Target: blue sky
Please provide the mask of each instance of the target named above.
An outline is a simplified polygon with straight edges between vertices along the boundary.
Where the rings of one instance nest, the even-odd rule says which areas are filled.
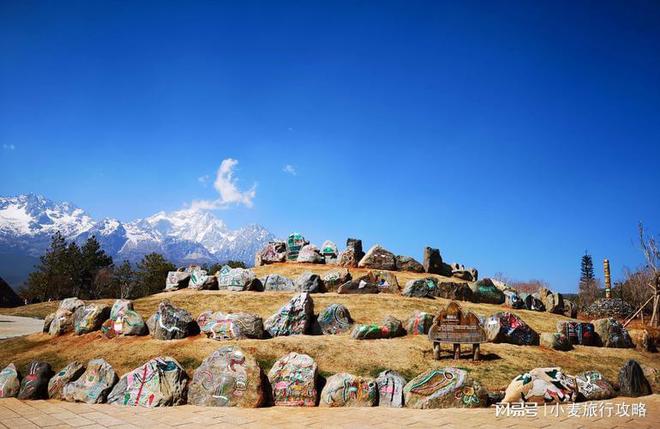
[[[39,2],[3,0],[0,11],[0,195],[33,192],[76,203],[96,217],[115,217],[126,221],[162,210],[176,210],[195,200],[218,201],[213,182],[222,160],[234,158],[232,181],[240,191],[254,190],[254,196],[222,207],[215,213],[233,227],[257,221],[281,237],[296,229],[318,244],[328,237],[343,245],[347,235],[362,238],[366,246],[379,242],[396,252],[420,258],[424,245],[439,247],[445,259],[476,267],[485,275],[501,272],[515,279],[541,278],[563,292],[576,288],[580,257],[588,248],[597,263],[609,256],[617,279],[625,266],[637,266],[642,260],[635,243],[638,220],[657,233],[660,229],[660,4],[652,2],[284,2]],[[283,171],[290,164],[297,174]]]

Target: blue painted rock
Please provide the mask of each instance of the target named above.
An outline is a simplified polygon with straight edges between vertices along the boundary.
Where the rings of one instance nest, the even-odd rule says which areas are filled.
[[[338,373],[329,377],[321,393],[320,406],[325,407],[370,407],[375,405],[378,398],[378,390],[376,382],[372,378],[361,377],[346,373]]]
[[[307,293],[301,293],[292,299],[264,322],[264,328],[272,337],[279,336],[298,335],[307,333],[311,324],[314,313],[314,305],[311,296]]]
[[[341,304],[332,304],[327,307],[319,314],[317,319],[323,333],[323,334],[330,335],[339,334],[350,330],[353,324],[353,321],[347,308]]]

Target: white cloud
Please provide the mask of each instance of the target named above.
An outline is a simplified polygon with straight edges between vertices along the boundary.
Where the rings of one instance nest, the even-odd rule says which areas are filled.
[[[210,175],[204,175],[197,178],[198,182],[199,182],[206,187],[210,179]]]
[[[283,167],[282,171],[286,173],[291,175],[296,176],[297,174],[295,167],[289,164],[288,164]]]
[[[15,145],[13,144],[4,144],[2,145],[3,149],[8,150],[15,150]]]
[[[191,203],[191,209],[204,209],[211,210],[228,208],[233,205],[243,205],[250,208],[253,207],[253,200],[256,196],[256,183],[249,189],[242,191],[238,188],[238,179],[234,178],[234,168],[239,162],[234,159],[229,158],[223,160],[220,165],[217,172],[216,178],[213,184],[220,197],[215,200],[196,200]]]

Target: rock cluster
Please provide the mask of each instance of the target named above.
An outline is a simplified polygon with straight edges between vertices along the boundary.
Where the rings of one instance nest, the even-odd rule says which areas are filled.
[[[564,374],[561,368],[557,367],[551,368],[535,368],[527,373],[521,374],[514,378],[507,388],[502,403],[524,402],[542,404],[574,402],[577,396],[577,390],[573,378]]]
[[[590,318],[603,318],[610,317],[620,319],[628,318],[635,310],[630,304],[619,298],[612,298],[610,299],[599,299],[589,306],[583,309],[583,313]]]
[[[74,312],[85,305],[83,301],[75,297],[62,300],[56,312],[47,315],[44,322],[43,332],[48,333],[53,336],[61,335],[70,332],[74,331]]]

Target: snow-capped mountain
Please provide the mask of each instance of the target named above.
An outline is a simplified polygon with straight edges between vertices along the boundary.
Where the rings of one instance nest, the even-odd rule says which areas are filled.
[[[158,252],[176,264],[199,262],[222,262],[230,259],[242,261],[249,265],[253,265],[255,252],[269,241],[274,239],[274,235],[260,225],[248,225],[236,230],[230,230],[223,221],[215,217],[210,211],[187,209],[168,213],[160,212],[146,218],[124,223],[116,219],[107,218],[96,221],[83,210],[67,202],[54,202],[40,195],[29,194],[10,197],[0,197],[0,259],[13,259],[18,254],[34,258],[42,255],[49,245],[52,235],[58,231],[68,240],[82,242],[92,235],[96,236],[106,252],[117,261],[125,259],[136,261],[149,252]],[[7,270],[4,264],[0,264],[0,270]]]

